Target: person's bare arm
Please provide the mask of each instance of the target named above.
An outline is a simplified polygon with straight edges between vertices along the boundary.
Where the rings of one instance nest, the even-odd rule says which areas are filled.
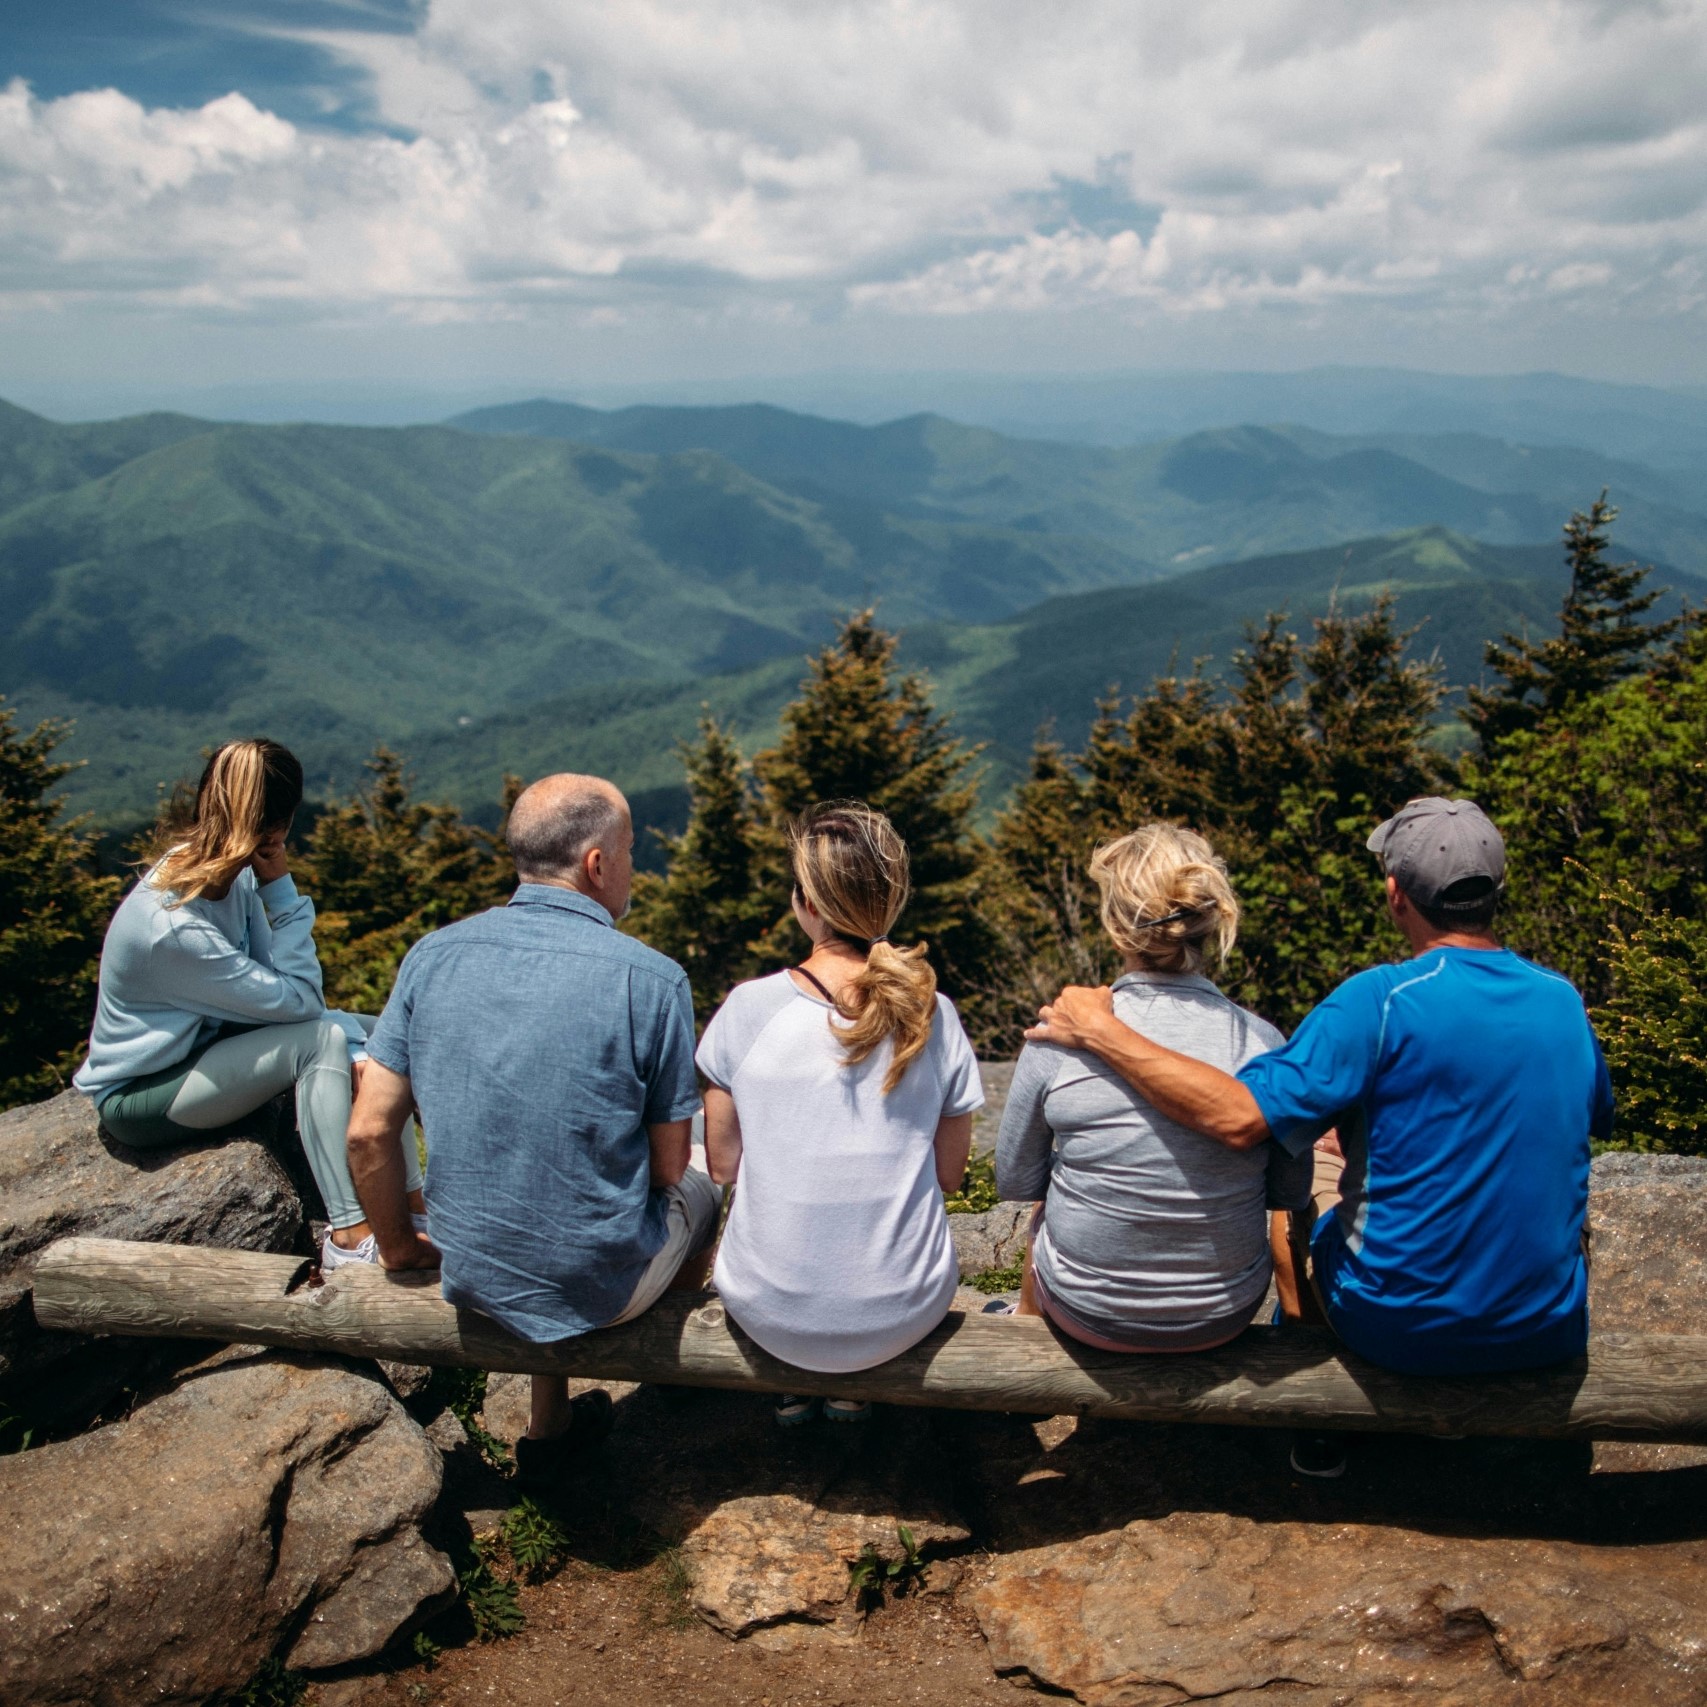
[[[650,1149],[650,1181],[653,1188],[666,1188],[678,1184],[686,1172],[691,1156],[691,1120],[679,1120],[647,1126]]]
[[[1039,1023],[1026,1031],[1025,1037],[1092,1052],[1111,1067],[1165,1117],[1235,1149],[1250,1149],[1270,1138],[1269,1129],[1253,1094],[1235,1078],[1210,1065],[1151,1042],[1114,1016],[1111,988],[1067,987],[1055,1001],[1039,1009]]]
[[[707,1159],[710,1175],[715,1183],[725,1186],[732,1185],[737,1179],[742,1153],[742,1133],[731,1093],[712,1085],[705,1091],[705,1126]]]
[[[958,1192],[963,1182],[971,1150],[973,1114],[945,1116],[939,1120],[934,1139],[936,1176],[944,1193]]]
[[[408,1207],[402,1135],[414,1103],[411,1081],[370,1058],[361,1076],[359,1093],[347,1130],[347,1151],[352,1179],[365,1216],[374,1233],[382,1266],[387,1269],[438,1268],[441,1256],[429,1240],[415,1232]]]

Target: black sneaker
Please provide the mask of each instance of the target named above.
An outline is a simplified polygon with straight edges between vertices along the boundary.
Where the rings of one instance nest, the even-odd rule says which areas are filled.
[[[1342,1435],[1334,1433],[1294,1433],[1289,1461],[1293,1470],[1301,1475],[1321,1479],[1333,1479],[1344,1475],[1347,1462],[1346,1446]]]
[[[609,1393],[600,1388],[577,1396],[570,1404],[571,1422],[560,1434],[539,1441],[523,1435],[515,1444],[516,1475],[519,1483],[537,1486],[553,1485],[584,1466],[588,1454],[609,1435],[613,1419],[613,1407]]]

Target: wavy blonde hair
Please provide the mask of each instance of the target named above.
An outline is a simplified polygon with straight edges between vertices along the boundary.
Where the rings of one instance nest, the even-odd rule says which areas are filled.
[[[279,743],[263,738],[230,741],[217,748],[209,759],[196,792],[193,818],[161,858],[151,878],[156,888],[171,892],[174,907],[213,891],[224,891],[252,858],[267,832],[288,826],[303,798],[303,774],[299,761]]]
[[[888,942],[888,933],[910,897],[909,857],[905,844],[887,817],[858,801],[835,801],[812,808],[789,829],[789,846],[795,883],[808,902],[840,937],[866,949],[866,966],[837,993],[836,1006],[846,1024],[837,1028],[850,1066],[866,1060],[887,1038],[893,1042],[893,1054],[882,1091],[892,1092],[929,1041],[935,1017],[936,978],[922,944],[906,950]]]
[[[1169,823],[1155,821],[1096,848],[1088,868],[1101,893],[1101,920],[1120,951],[1152,970],[1200,972],[1210,956],[1218,964],[1226,959],[1236,941],[1240,910],[1223,861],[1201,834]],[[1154,923],[1175,914],[1186,915],[1166,923]]]

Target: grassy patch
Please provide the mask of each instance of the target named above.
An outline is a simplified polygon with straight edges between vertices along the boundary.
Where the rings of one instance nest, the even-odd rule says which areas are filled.
[[[969,1162],[959,1191],[945,1196],[945,1208],[949,1214],[981,1213],[995,1207],[999,1199],[995,1182],[995,1162],[993,1153],[988,1152],[973,1156]]]
[[[658,1554],[656,1586],[662,1622],[672,1629],[681,1630],[692,1627],[697,1621],[692,1602],[693,1581],[691,1571],[679,1547],[666,1545]]]
[[[1006,1267],[989,1269],[971,1277],[967,1284],[979,1292],[991,1295],[997,1295],[1018,1289],[1022,1282],[1024,1270],[1024,1256]]]

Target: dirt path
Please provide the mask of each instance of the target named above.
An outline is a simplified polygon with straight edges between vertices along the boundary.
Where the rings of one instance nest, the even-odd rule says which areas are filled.
[[[430,1671],[418,1665],[392,1674],[321,1685],[310,1694],[317,1707],[414,1707],[424,1701],[459,1707],[502,1702],[519,1707],[573,1707],[610,1702],[630,1707],[697,1707],[708,1702],[746,1707],[859,1707],[874,1699],[922,1707],[948,1707],[1005,1698],[1009,1687],[993,1675],[978,1628],[949,1595],[927,1593],[885,1606],[851,1629],[785,1627],[731,1643],[686,1612],[666,1559],[622,1572],[572,1565],[552,1581],[521,1593],[528,1627],[508,1640],[446,1650]]]

